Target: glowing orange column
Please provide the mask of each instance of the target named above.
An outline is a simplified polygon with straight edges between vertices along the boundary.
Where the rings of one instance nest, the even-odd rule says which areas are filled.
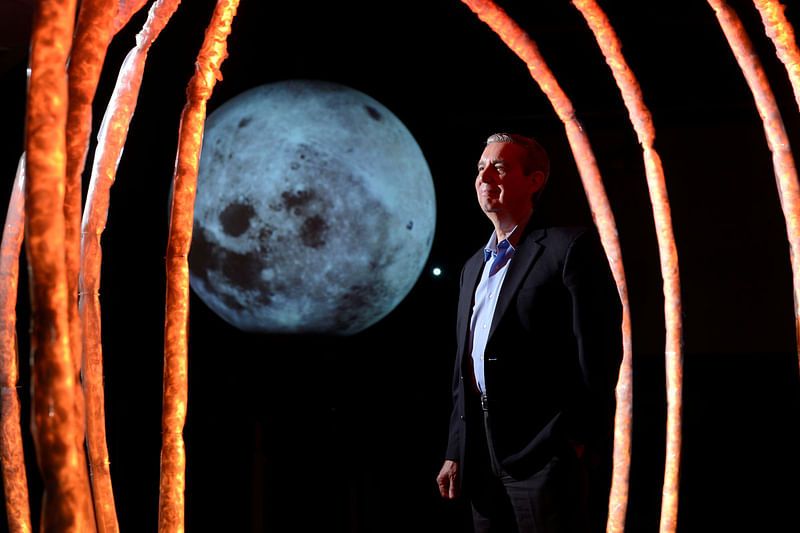
[[[159,511],[159,532],[183,532],[184,526],[185,453],[182,433],[187,409],[188,313],[189,291],[188,258],[191,241],[197,176],[206,112],[206,102],[210,96],[217,79],[221,79],[220,66],[227,55],[227,39],[239,0],[218,0],[197,59],[197,68],[187,88],[187,102],[182,112],[172,198],[169,235],[166,258],[167,278],[165,336],[165,359],[163,399],[161,473]]]
[[[78,441],[82,426],[75,413],[77,386],[69,341],[68,304],[65,253],[64,189],[66,167],[66,146],[65,133],[67,109],[66,64],[71,44],[75,9],[75,0],[40,0],[36,7],[32,32],[26,125],[26,247],[30,272],[32,319],[31,333],[33,406],[32,411],[34,441],[45,490],[42,515],[42,531],[75,532],[91,531],[94,519],[86,513],[90,509],[88,473],[80,468]]]
[[[79,282],[81,295],[80,304],[84,357],[84,385],[86,392],[88,445],[91,464],[93,489],[99,533],[119,531],[115,508],[106,441],[103,378],[103,357],[101,339],[101,313],[99,295],[102,253],[101,248],[101,237],[107,221],[110,189],[115,179],[117,167],[125,142],[129,125],[136,106],[148,49],[177,8],[179,0],[153,3],[147,22],[137,37],[137,46],[131,50],[122,67],[100,129],[82,223],[81,260]],[[113,24],[117,24],[131,13],[118,13]]]
[[[2,392],[2,409],[0,413],[0,451],[9,533],[28,533],[32,532],[27,482],[20,423],[20,406],[17,391],[18,369],[17,363],[18,357],[16,326],[16,305],[18,290],[19,258],[23,236],[25,172],[23,155],[20,161],[9,204],[0,249],[0,385]]]
[[[665,301],[667,392],[668,406],[666,462],[662,499],[661,532],[674,531],[676,526],[680,464],[682,403],[682,370],[683,366],[681,304],[678,260],[672,227],[671,216],[661,160],[653,146],[655,133],[651,115],[644,102],[639,84],[621,52],[622,46],[607,17],[594,0],[572,0],[574,4],[585,18],[596,39],[617,83],[642,148],[659,249]],[[608,532],[624,531],[627,503],[630,460],[630,428],[632,411],[630,385],[631,374],[630,361],[623,361],[620,382],[617,389],[619,402],[616,421],[614,471],[609,510]]]
[[[574,156],[597,228],[617,285],[623,308],[622,332],[623,336],[623,360],[630,361],[632,351],[630,313],[625,275],[615,221],[588,138],[577,119],[571,102],[560,87],[552,72],[541,56],[535,43],[500,7],[488,0],[461,0],[496,33],[510,49],[526,63],[533,78],[548,98],[565,126],[567,137]],[[626,377],[622,383],[623,389],[618,391],[618,396],[626,397],[631,394],[624,388],[629,387],[630,378]]]
[[[774,143],[770,140],[770,148],[773,153],[773,159],[776,169],[776,177],[790,242],[794,284],[794,297],[798,354],[800,359],[800,276],[798,264],[799,243],[798,222],[800,215],[800,202],[798,198],[796,173],[792,162],[791,169],[787,168],[786,160],[792,156],[787,143],[784,147],[780,144],[785,133],[782,127],[773,127]],[[778,57],[786,68],[798,107],[800,109],[800,57],[793,29],[783,13],[785,7],[775,0],[753,0],[760,14],[767,33],[775,45]],[[769,110],[774,103],[769,102],[769,97],[764,97],[764,109]],[[788,152],[778,156],[776,150]],[[759,111],[764,116],[760,106]],[[759,75],[754,72],[753,77]]]
[[[800,107],[800,52],[797,45],[793,28],[786,18],[784,13],[785,7],[778,0],[753,0],[761,16],[767,34],[776,46],[777,56],[786,68],[799,109]]]
[[[794,301],[798,347],[800,351],[800,188],[794,160],[778,106],[762,66],[752,44],[737,14],[723,0],[708,0],[713,9],[753,95],[760,116],[763,122],[767,141],[772,154],[772,160],[781,204],[785,219],[787,234],[790,245],[790,259],[793,273]]]
[[[70,342],[76,383],[81,383],[82,357],[82,326],[80,318],[78,295],[80,260],[80,242],[82,175],[91,132],[92,104],[107,48],[112,37],[111,26],[116,12],[117,0],[84,0],[80,6],[67,74],[69,83],[69,106],[66,129],[67,153],[64,205],[65,227],[65,245]],[[88,442],[89,459],[94,505],[98,531],[102,533],[118,531],[109,484],[93,459],[96,455],[97,443]],[[96,415],[97,387],[85,387],[85,394],[76,394],[76,418],[86,423],[87,436],[97,435],[97,431],[90,431],[91,427],[105,424],[103,420],[86,420],[87,415]],[[84,448],[84,430],[78,434],[78,449]],[[86,468],[86,457],[79,453],[80,468]],[[108,516],[109,500],[112,516]],[[103,431],[103,449],[105,449],[105,436]]]

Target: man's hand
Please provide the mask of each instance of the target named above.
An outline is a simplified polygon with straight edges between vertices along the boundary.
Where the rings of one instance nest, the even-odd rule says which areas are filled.
[[[446,460],[443,465],[436,479],[442,498],[453,499],[459,495],[459,466],[457,462],[450,460]]]

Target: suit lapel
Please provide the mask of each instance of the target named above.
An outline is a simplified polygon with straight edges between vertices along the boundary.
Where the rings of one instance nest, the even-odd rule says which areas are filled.
[[[543,228],[533,228],[528,232],[524,233],[515,251],[502,285],[496,306],[489,335],[490,340],[500,320],[507,310],[518,290],[543,248],[539,241],[545,237],[547,231]]]

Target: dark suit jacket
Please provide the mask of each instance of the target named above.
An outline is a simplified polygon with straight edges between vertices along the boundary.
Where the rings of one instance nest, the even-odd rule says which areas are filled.
[[[584,228],[548,227],[536,222],[534,217],[525,229],[517,246],[500,292],[485,351],[485,377],[495,452],[504,469],[514,477],[524,478],[535,472],[549,459],[576,444],[602,447],[612,436],[615,401],[614,391],[622,355],[621,328],[621,307],[617,289],[596,231]],[[484,254],[482,249],[467,261],[462,271],[457,317],[457,353],[453,383],[453,405],[446,458],[460,462],[462,485],[468,484],[470,469],[468,444],[482,420],[474,391],[469,343],[469,328],[474,293],[482,271]]]

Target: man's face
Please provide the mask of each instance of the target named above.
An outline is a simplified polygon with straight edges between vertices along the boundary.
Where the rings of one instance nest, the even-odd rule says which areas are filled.
[[[523,170],[522,163],[524,148],[518,145],[510,143],[490,143],[486,147],[478,163],[478,173],[475,184],[478,201],[482,210],[488,215],[494,213],[500,216],[510,216],[518,218],[526,214],[531,207],[531,198],[534,192],[542,186],[544,174],[539,170],[526,175]]]

